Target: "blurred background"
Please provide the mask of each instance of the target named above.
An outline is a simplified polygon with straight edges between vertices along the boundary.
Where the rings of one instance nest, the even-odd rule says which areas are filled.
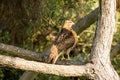
[[[76,23],[78,20],[88,14],[96,8],[98,7],[98,0],[0,0],[0,42],[3,43],[17,46],[22,48],[31,50],[37,52],[41,52],[51,44],[54,40],[57,35],[60,31],[64,21],[69,19]],[[95,32],[96,23],[95,23],[78,35],[78,42],[75,48],[71,51],[70,55],[71,59],[77,56],[77,60],[81,61],[82,62],[88,62],[90,59],[90,55],[92,43]],[[113,40],[111,53],[117,54],[111,57],[111,60],[114,67],[120,76],[120,28],[120,16],[119,9],[117,9],[116,16],[116,28]],[[0,80],[18,80],[20,76],[24,73],[24,71],[6,67],[0,66]],[[33,80],[75,80],[71,77],[61,77],[53,75],[41,74],[40,74]],[[80,80],[89,80],[86,78],[81,76]],[[0,52],[0,54],[3,54],[10,55],[4,52]],[[119,50],[116,50],[116,46],[117,48]],[[120,2],[116,2],[119,3],[120,3]]]

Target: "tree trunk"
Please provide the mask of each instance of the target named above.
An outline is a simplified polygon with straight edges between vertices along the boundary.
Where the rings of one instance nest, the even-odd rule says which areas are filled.
[[[94,70],[95,68],[95,73],[96,77],[93,78],[96,80],[120,80],[118,75],[111,64],[110,59],[110,53],[111,45],[113,37],[113,35],[115,27],[115,16],[116,4],[115,0],[99,0],[100,2],[100,9],[98,21],[97,28],[95,36],[92,50],[91,55],[92,53],[91,58],[91,59],[95,67]]]

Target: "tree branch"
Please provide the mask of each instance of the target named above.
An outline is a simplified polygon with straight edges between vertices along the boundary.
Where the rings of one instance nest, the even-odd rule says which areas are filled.
[[[0,50],[3,51],[10,53],[13,55],[17,56],[31,60],[37,60],[35,61],[45,62],[48,55],[49,51],[45,52],[45,50],[43,53],[39,53],[33,52],[29,50],[26,50],[22,48],[16,47],[11,45],[7,45],[2,43],[0,43]],[[77,64],[81,65],[79,64],[84,64],[84,63],[72,60],[70,61],[62,61],[58,60],[57,63],[58,64],[72,64],[77,65],[75,64],[79,65]],[[50,49],[48,48],[47,48],[48,50]]]
[[[14,46],[1,43],[0,44],[0,50],[3,51],[7,52],[13,55],[19,56],[20,57],[24,57],[25,58],[34,60],[39,61],[43,61],[43,56],[45,56],[45,54],[37,53],[33,52],[29,50],[26,50],[22,48],[16,47]]]
[[[98,19],[98,14],[99,10],[98,12],[99,8],[98,10],[99,7],[97,8],[84,17],[78,20],[76,24],[72,27],[76,32],[78,34],[79,34],[84,30],[86,29]]]
[[[95,70],[96,78],[94,77],[95,80],[120,80],[120,79],[117,73],[114,69],[112,65],[111,64],[110,57],[110,53],[111,45],[113,37],[115,26],[115,19],[116,5],[116,1],[114,0],[99,0],[99,2],[100,8],[98,21],[96,31],[93,42],[93,46],[91,52],[91,60],[93,63],[94,64],[95,64],[94,68]]]
[[[0,64],[6,66],[13,67],[13,68],[25,70],[30,71],[38,72],[48,74],[53,74],[61,76],[81,76],[88,75],[88,73],[91,73],[92,75],[93,71],[94,73],[93,68],[91,64],[81,65],[83,66],[78,65],[80,66],[71,65],[67,66],[61,65],[48,64],[39,62],[31,61],[26,60],[21,58],[15,57],[16,58],[8,56],[0,55]]]

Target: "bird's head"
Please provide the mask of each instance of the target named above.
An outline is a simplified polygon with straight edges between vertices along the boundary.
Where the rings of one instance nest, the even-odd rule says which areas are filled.
[[[70,29],[71,29],[71,28],[74,24],[75,23],[70,20],[66,20],[63,26],[63,28]]]

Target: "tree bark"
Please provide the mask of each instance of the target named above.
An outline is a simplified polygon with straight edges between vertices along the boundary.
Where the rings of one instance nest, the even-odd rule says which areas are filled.
[[[29,71],[37,72],[47,74],[52,74],[60,76],[85,76],[89,74],[90,72],[92,75],[93,71],[93,66],[90,65],[92,64],[87,63],[89,64],[83,65],[57,65],[44,63],[32,61],[30,61],[20,58],[16,57],[12,57],[8,56],[0,55],[0,64],[5,66],[12,67],[18,69]]]
[[[91,57],[92,63],[93,63],[95,67],[94,70],[95,68],[95,73],[96,77],[93,78],[96,80],[120,80],[119,76],[118,75],[111,64],[110,59],[110,53],[111,45],[113,37],[113,35],[115,27],[115,17],[116,5],[116,1],[114,0],[99,0],[100,2],[100,9],[98,21],[97,28],[95,35],[94,41],[93,42],[93,46],[91,54],[92,54]]]

